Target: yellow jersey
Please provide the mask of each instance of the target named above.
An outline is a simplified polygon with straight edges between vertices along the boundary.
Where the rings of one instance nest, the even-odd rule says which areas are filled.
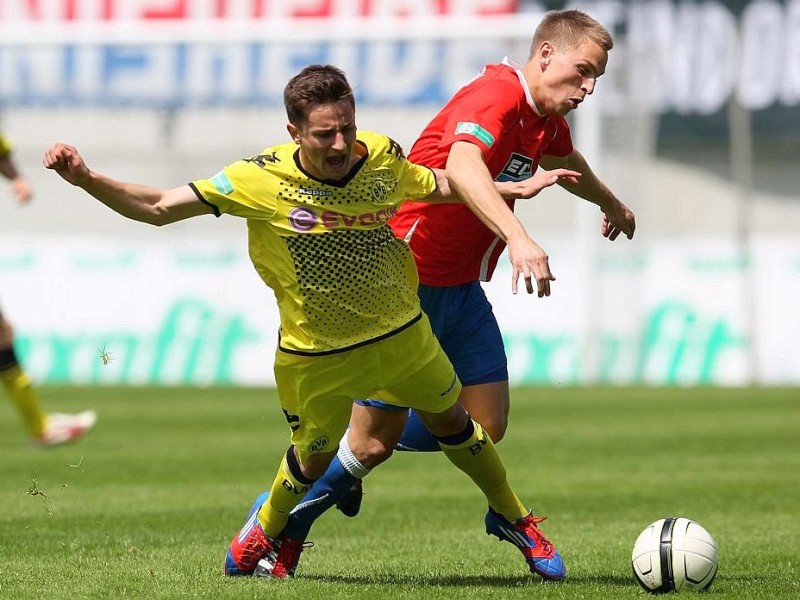
[[[404,199],[420,199],[437,190],[433,171],[407,161],[399,145],[386,136],[370,132],[358,132],[356,144],[362,158],[342,181],[322,181],[311,176],[300,166],[298,145],[292,142],[264,149],[260,154],[233,163],[209,179],[197,180],[189,183],[201,201],[211,206],[217,216],[224,213],[248,219],[249,255],[260,277],[275,292],[281,320],[279,348],[295,354],[317,355],[343,351],[392,335],[419,319],[418,278],[414,261],[407,244],[394,236],[387,222]]]

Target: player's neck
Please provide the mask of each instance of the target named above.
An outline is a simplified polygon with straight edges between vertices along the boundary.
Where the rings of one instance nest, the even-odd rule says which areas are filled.
[[[541,73],[533,71],[538,67],[533,61],[529,61],[521,71],[526,83],[530,103],[535,113],[541,117],[545,116],[544,112],[537,101],[535,92],[536,82],[541,78]]]

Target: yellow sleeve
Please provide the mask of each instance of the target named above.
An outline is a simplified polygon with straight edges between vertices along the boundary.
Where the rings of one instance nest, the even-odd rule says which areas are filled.
[[[398,187],[403,199],[416,199],[425,197],[436,191],[437,187],[435,175],[429,168],[412,163],[407,160],[401,146],[397,142],[384,135],[365,131],[364,137],[371,140],[370,146],[378,153],[384,165],[392,169],[398,182]]]
[[[433,172],[430,168],[412,163],[404,158],[404,179],[406,187],[405,199],[417,199],[426,197],[436,191],[437,187],[436,178]]]
[[[260,219],[267,219],[274,215],[276,208],[277,187],[270,175],[250,161],[241,160],[227,166],[211,178],[196,180],[189,183],[201,201],[211,206],[217,216],[221,214],[228,214],[245,218]]]
[[[0,134],[0,158],[4,158],[10,155],[12,149],[12,145],[9,139],[5,135]]]

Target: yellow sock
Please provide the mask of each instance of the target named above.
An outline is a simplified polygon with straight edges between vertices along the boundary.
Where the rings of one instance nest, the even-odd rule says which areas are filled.
[[[270,537],[277,537],[286,525],[290,511],[301,501],[311,487],[314,482],[302,476],[297,460],[294,456],[294,450],[292,446],[284,456],[270,490],[270,495],[259,511],[258,520],[264,531]]]
[[[477,422],[473,421],[474,431],[465,441],[451,445],[439,440],[439,445],[449,460],[472,479],[484,493],[491,508],[500,513],[512,522],[528,514],[529,510],[524,506],[509,485],[505,467],[492,441]]]
[[[0,371],[0,380],[8,393],[12,401],[22,415],[27,433],[34,438],[42,435],[46,421],[46,415],[42,410],[29,378],[16,362]]]

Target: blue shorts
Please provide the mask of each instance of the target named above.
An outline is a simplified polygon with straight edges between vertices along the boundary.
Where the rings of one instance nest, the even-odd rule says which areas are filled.
[[[459,378],[464,386],[508,380],[507,359],[500,330],[490,304],[479,282],[472,282],[452,287],[437,287],[420,285],[418,293],[423,311],[428,315],[433,331],[454,367]]]
[[[435,287],[420,284],[418,292],[423,310],[427,315],[433,331],[451,362],[463,386],[475,385],[508,380],[507,359],[500,330],[490,304],[479,282],[450,287]],[[392,406],[373,400],[357,400],[358,405],[379,406],[392,410]],[[396,410],[407,410],[398,406]]]

